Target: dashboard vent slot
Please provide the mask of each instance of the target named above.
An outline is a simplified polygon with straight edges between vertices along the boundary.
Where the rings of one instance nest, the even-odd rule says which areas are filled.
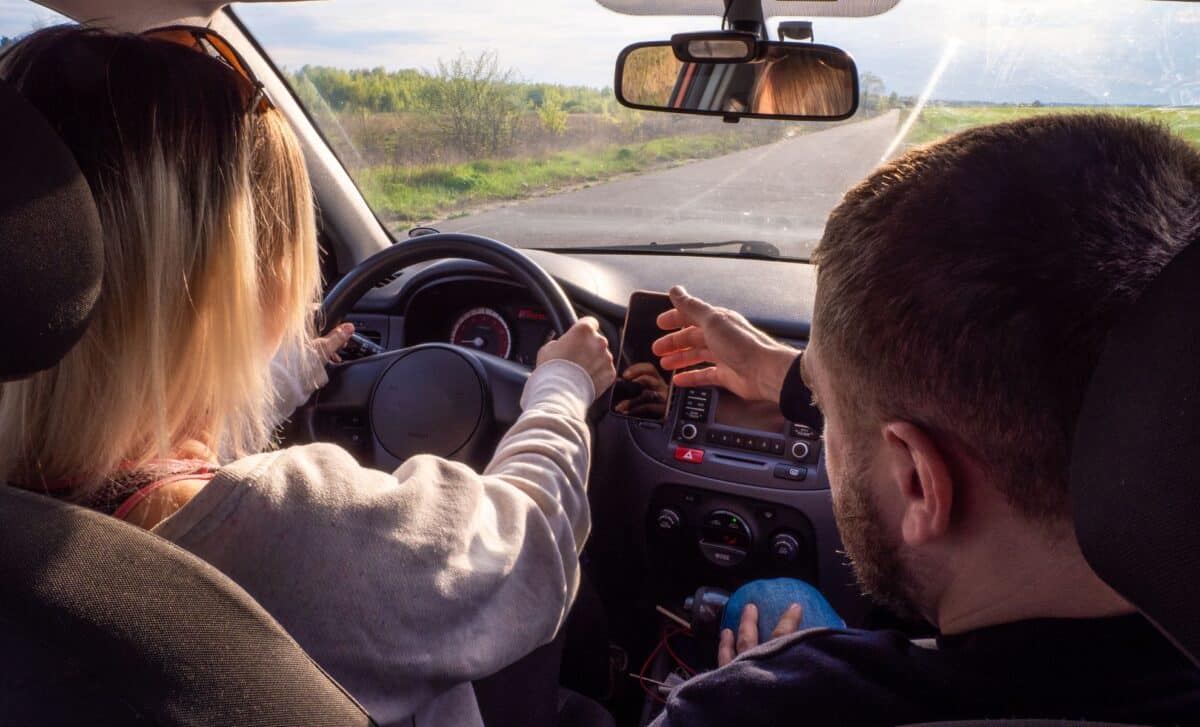
[[[382,288],[387,286],[396,280],[401,276],[403,271],[398,270],[392,273],[383,279],[374,286],[376,288]]]

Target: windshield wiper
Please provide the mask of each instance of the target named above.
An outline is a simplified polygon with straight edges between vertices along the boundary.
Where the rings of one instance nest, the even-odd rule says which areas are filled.
[[[654,253],[711,249],[738,246],[738,250],[729,254],[739,257],[759,259],[777,259],[781,257],[781,251],[774,245],[763,241],[751,240],[727,240],[729,241],[664,243],[654,242],[642,244],[548,248],[540,248],[548,251],[561,252],[600,253]]]

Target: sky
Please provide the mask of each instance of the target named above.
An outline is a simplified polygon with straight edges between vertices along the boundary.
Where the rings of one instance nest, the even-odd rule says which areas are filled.
[[[893,10],[871,19],[814,18],[816,41],[845,47],[857,60],[860,70],[874,73],[901,95],[918,95],[949,45],[958,48],[933,93],[933,98],[1004,102],[1110,103],[1177,105],[1200,105],[1200,5],[1149,0],[901,0]],[[297,3],[238,3],[235,9],[280,65],[295,68],[306,64],[361,68],[431,68],[460,52],[496,51],[501,63],[529,81],[602,86],[612,85],[613,63],[622,46],[640,40],[665,39],[675,32],[717,28],[717,18],[624,16],[605,9],[594,0],[329,0]],[[15,35],[52,20],[52,14],[26,0],[0,0],[0,35]]]

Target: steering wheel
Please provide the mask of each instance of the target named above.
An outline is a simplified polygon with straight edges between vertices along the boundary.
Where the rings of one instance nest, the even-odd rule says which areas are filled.
[[[363,463],[390,469],[415,454],[428,453],[481,465],[493,450],[496,439],[520,416],[520,397],[530,371],[521,365],[490,354],[445,343],[427,343],[331,366],[328,382],[298,416],[306,420],[311,439],[327,438],[330,433],[352,444]],[[418,263],[447,258],[474,260],[494,266],[525,287],[544,308],[554,331],[561,336],[577,319],[569,300],[556,282],[530,258],[506,244],[485,237],[458,233],[437,233],[402,241],[369,257],[346,274],[327,295],[322,305],[322,335],[338,324],[365,293],[394,272]]]

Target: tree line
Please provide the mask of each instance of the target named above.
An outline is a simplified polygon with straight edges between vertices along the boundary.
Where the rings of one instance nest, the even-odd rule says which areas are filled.
[[[439,111],[447,99],[453,97],[462,85],[488,85],[518,106],[532,111],[551,106],[568,113],[604,113],[607,100],[613,97],[611,89],[523,82],[517,79],[514,71],[501,68],[494,52],[485,52],[475,56],[460,55],[452,59],[440,61],[434,71],[411,69],[392,71],[381,68],[351,70],[320,66],[304,66],[292,74],[297,86],[311,85],[334,111],[363,111],[385,113]]]

